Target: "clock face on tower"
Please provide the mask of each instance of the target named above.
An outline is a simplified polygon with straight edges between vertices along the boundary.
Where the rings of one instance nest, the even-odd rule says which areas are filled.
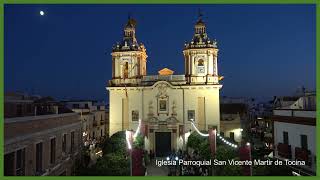
[[[197,67],[197,73],[205,73],[205,67],[203,66],[199,66],[201,67]]]

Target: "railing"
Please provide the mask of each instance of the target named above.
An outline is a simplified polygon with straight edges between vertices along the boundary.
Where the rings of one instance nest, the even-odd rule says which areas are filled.
[[[185,75],[152,75],[148,76],[143,76],[142,81],[158,81],[162,80],[167,81],[185,81]]]
[[[283,116],[299,117],[303,117],[314,118],[316,117],[316,111],[312,111],[300,110],[295,110],[297,109],[288,110],[277,109],[273,110],[273,112],[274,115]]]
[[[291,146],[287,144],[279,143],[277,146],[278,155],[284,158],[291,159],[292,155],[291,150]]]
[[[307,165],[311,166],[311,161],[309,159],[309,155],[311,154],[309,150],[304,149],[297,147],[295,149],[295,158],[296,160],[305,161]]]

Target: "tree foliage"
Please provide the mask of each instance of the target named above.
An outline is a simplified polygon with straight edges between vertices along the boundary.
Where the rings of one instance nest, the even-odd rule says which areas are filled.
[[[221,161],[226,161],[234,159],[234,160],[238,160],[237,153],[237,151],[229,146],[225,145],[218,145],[216,151],[216,159],[220,160]],[[241,175],[241,166],[229,165],[227,162],[227,165],[223,165],[217,166],[214,167],[215,171],[215,175],[228,176]]]
[[[114,134],[109,138],[105,139],[100,145],[100,148],[101,146],[103,152],[103,156],[97,160],[96,164],[90,167],[82,166],[77,167],[77,175],[88,176],[96,175],[100,176],[111,175],[115,176],[120,175],[130,175],[130,165],[128,155],[127,145],[126,140],[125,133],[126,132],[122,131]]]
[[[127,145],[126,140],[125,131],[119,131],[111,136],[110,138],[106,138],[104,142],[101,144],[103,153],[104,154],[112,153],[127,154]]]
[[[193,132],[192,132],[188,138],[187,145],[188,147],[193,149],[195,150],[199,150],[199,146],[202,142],[207,141],[208,141],[208,137],[204,137],[200,135],[195,131]]]
[[[134,148],[143,149],[144,147],[144,136],[143,136],[140,134],[138,134],[137,137],[136,136],[134,143],[133,141],[133,146]]]
[[[96,174],[101,175],[108,175],[117,176],[130,175],[130,163],[128,157],[120,153],[110,153],[108,154],[107,154],[98,160],[94,167],[96,170]]]
[[[229,160],[234,159],[237,155],[235,150],[229,146],[221,145],[219,146],[217,146],[216,153],[216,159],[221,160]]]

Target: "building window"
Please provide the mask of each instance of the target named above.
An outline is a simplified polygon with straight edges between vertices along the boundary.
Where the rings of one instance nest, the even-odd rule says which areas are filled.
[[[283,143],[285,144],[289,144],[288,134],[289,133],[284,131],[283,134]]]
[[[167,110],[166,105],[166,100],[159,100],[159,103],[160,111],[166,111]]]
[[[14,164],[15,152],[11,152],[13,153],[5,154],[4,161],[4,175],[7,176],[13,176],[14,174]]]
[[[16,152],[16,175],[19,176],[25,175],[25,148],[21,149]]]
[[[102,138],[103,134],[103,130],[101,129],[100,131],[101,135],[100,135]]]
[[[89,108],[88,104],[85,104],[85,108],[88,109]]]
[[[67,134],[63,134],[62,143],[62,152],[66,153],[67,137]]]
[[[123,69],[123,78],[128,78],[128,62],[125,62]]]
[[[198,66],[204,66],[204,62],[201,58],[199,61],[198,59]]]
[[[168,113],[168,98],[164,97],[163,98],[159,98],[158,101],[158,113]]]
[[[74,132],[71,132],[71,153],[75,152],[74,151]]]
[[[230,132],[230,139],[233,141],[235,141],[234,134],[234,132]]]
[[[133,111],[132,112],[132,121],[138,121],[139,119],[139,111],[135,110]]]
[[[307,135],[300,135],[301,139],[301,148],[307,150],[308,150],[308,144]]]
[[[36,145],[36,171],[37,173],[41,173],[42,171],[42,166],[43,150],[43,144],[42,142],[37,144]]]
[[[73,108],[78,109],[79,108],[79,104],[73,104]]]
[[[220,136],[224,137],[224,132],[220,132]]]
[[[201,59],[199,61],[198,59],[197,69],[198,73],[205,73],[204,61]]]
[[[50,147],[50,163],[53,164],[55,163],[56,147],[56,138],[52,138],[51,140]]]
[[[19,104],[17,106],[17,116],[22,116],[22,106],[23,105]]]
[[[27,113],[32,113],[32,105],[31,104],[27,104]]]
[[[195,121],[195,110],[188,110],[188,120],[191,121]]]

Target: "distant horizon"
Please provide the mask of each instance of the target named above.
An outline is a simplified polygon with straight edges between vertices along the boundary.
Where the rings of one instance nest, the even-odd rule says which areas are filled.
[[[316,58],[315,39],[316,29],[314,5],[30,5],[10,5],[6,4],[4,9],[5,37],[4,78],[5,92],[11,91],[15,92],[19,91],[37,94],[44,96],[51,96],[56,99],[89,99],[102,100],[108,103],[109,97],[105,87],[111,78],[111,50],[113,45],[122,39],[123,28],[127,20],[127,12],[132,12],[132,16],[137,20],[137,41],[145,44],[149,56],[147,66],[148,75],[156,75],[157,71],[165,67],[173,70],[177,74],[184,74],[183,45],[185,41],[190,41],[194,32],[194,27],[199,7],[203,12],[209,38],[218,40],[219,53],[218,57],[219,75],[226,77],[220,82],[223,86],[220,92],[220,97],[245,97],[259,99],[271,99],[275,96],[291,96],[299,86],[303,86],[310,91],[316,91]]]

